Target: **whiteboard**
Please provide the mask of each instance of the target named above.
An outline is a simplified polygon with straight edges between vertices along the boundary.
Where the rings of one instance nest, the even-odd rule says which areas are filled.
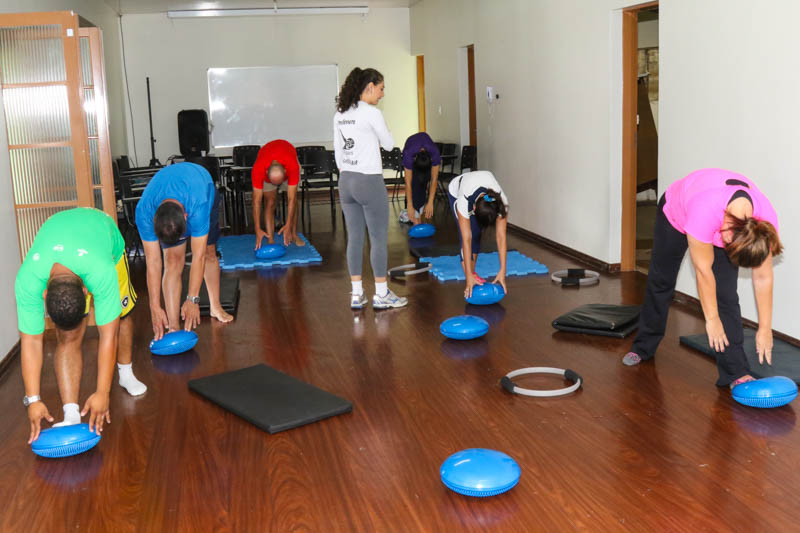
[[[241,145],[263,145],[274,139],[284,139],[294,144],[331,142],[333,138],[332,118],[335,112],[335,100],[339,89],[337,65],[314,65],[310,66],[274,66],[231,68],[209,68],[207,72],[212,145],[216,148],[231,147]]]

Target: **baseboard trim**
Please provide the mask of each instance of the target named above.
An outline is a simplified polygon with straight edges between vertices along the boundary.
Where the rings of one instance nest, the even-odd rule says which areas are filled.
[[[508,228],[511,233],[524,238],[537,244],[547,247],[581,262],[591,266],[599,271],[613,274],[620,272],[620,263],[608,263],[578,251],[513,224],[508,223]]]
[[[568,247],[513,224],[508,223],[509,232],[532,242],[554,250],[593,267],[602,272],[611,273],[620,273],[620,263],[610,264]],[[702,308],[698,299],[680,291],[675,291],[673,301],[688,306],[693,311],[702,315]],[[790,344],[800,347],[800,340],[782,332],[773,330],[774,337]],[[743,317],[743,325],[757,330],[759,324]]]
[[[14,360],[19,354],[21,345],[19,339],[12,348],[8,352],[4,358],[0,362],[0,377],[2,377],[7,369],[11,366],[11,364]]]
[[[673,301],[687,306],[702,316],[702,308],[699,299],[679,291],[675,291],[673,298]],[[800,340],[782,332],[773,330],[773,337],[781,340],[795,346],[800,347]],[[758,328],[758,323],[748,319],[744,318],[742,320],[745,327],[756,329]]]

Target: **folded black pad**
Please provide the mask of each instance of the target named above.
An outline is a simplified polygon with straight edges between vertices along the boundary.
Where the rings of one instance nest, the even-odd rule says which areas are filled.
[[[633,305],[588,304],[577,308],[555,319],[552,323],[553,327],[562,331],[621,338],[625,337],[637,328],[640,311],[640,306]]]
[[[743,345],[752,375],[758,378],[774,376],[787,376],[800,384],[800,348],[775,338],[772,353],[772,365],[759,364],[755,343],[755,329],[745,328]],[[709,345],[707,335],[706,333],[680,337],[680,343],[716,359],[715,353]]]
[[[263,364],[259,364],[251,367],[188,381],[190,389],[223,408],[239,416],[271,434],[314,422],[333,416],[352,411],[352,404],[346,400],[303,382]]]
[[[223,273],[220,279],[220,299],[223,309],[230,314],[235,314],[237,309],[240,295],[239,284],[239,277],[231,275],[227,275]],[[205,283],[202,283],[200,293],[200,308],[201,316],[209,316],[210,312],[210,308],[209,299]],[[181,303],[186,299],[188,289],[189,271],[188,267],[183,271]]]

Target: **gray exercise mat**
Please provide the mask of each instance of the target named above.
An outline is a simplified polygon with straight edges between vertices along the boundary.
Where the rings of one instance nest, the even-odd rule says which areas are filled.
[[[755,330],[745,327],[743,345],[752,375],[757,378],[776,376],[783,376],[788,377],[796,382],[800,383],[800,348],[775,338],[772,353],[772,365],[759,364],[755,343]],[[709,345],[707,335],[703,333],[694,335],[680,337],[680,343],[703,353],[708,356],[716,359],[716,354]]]
[[[353,407],[350,402],[274,369],[264,364],[260,364],[251,367],[188,381],[189,388],[214,403],[272,434],[352,411]]]

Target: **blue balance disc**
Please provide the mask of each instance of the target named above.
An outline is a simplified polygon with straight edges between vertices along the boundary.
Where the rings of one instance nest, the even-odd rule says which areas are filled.
[[[463,450],[452,455],[444,461],[440,469],[442,482],[450,489],[460,494],[476,497],[486,497],[501,494],[513,488],[519,481],[521,474],[520,466],[507,454],[494,450],[477,448]]]
[[[796,383],[789,378],[781,376],[773,376],[739,384],[733,388],[732,393],[733,398],[741,404],[753,407],[764,408],[780,407],[789,403],[797,397],[798,393],[798,388]]]
[[[419,224],[411,227],[408,232],[409,237],[414,238],[424,238],[433,236],[435,232],[435,227],[430,224]]]
[[[481,318],[470,315],[461,315],[444,320],[440,326],[440,331],[444,336],[452,339],[461,340],[475,339],[484,335],[488,332],[489,328],[488,322]]]
[[[279,244],[262,244],[262,246],[255,251],[256,257],[260,259],[273,259],[281,257],[286,254],[286,249],[283,245]]]
[[[41,431],[38,438],[31,445],[32,451],[39,456],[51,458],[65,457],[80,454],[94,447],[100,441],[101,436],[89,430],[89,424],[77,424],[75,425],[50,428]]]
[[[500,284],[487,282],[481,285],[476,285],[473,287],[472,294],[469,298],[465,298],[467,302],[474,305],[489,305],[497,303],[503,299],[505,295],[503,288]]]
[[[159,341],[152,340],[149,347],[152,353],[156,355],[173,355],[185,352],[193,348],[198,343],[198,337],[196,333],[192,331],[179,330],[165,334]]]

